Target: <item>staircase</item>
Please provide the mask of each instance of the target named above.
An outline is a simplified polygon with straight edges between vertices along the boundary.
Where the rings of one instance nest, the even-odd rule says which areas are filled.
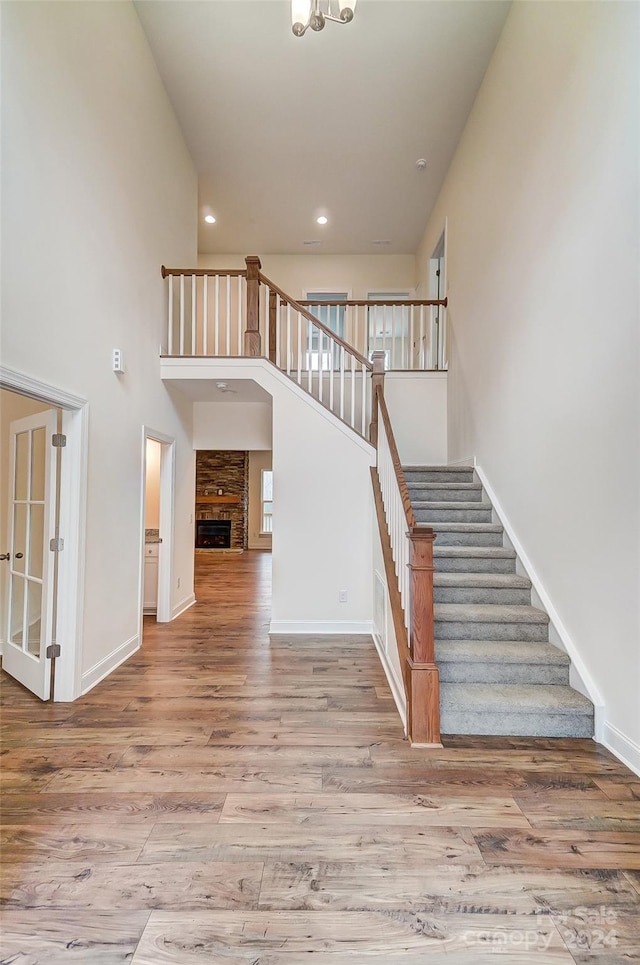
[[[545,612],[531,605],[531,583],[527,578],[516,574],[516,552],[504,546],[503,525],[493,521],[493,511],[470,467],[404,467],[404,473],[416,522],[431,526],[437,535],[434,550],[435,653],[440,675],[441,732],[445,734],[462,734],[561,737],[591,737],[593,733],[593,704],[569,686],[569,656],[549,643],[549,618]]]

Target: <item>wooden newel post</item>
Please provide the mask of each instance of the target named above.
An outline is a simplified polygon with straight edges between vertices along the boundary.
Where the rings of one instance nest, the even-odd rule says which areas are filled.
[[[277,331],[277,295],[275,291],[269,290],[269,297],[269,360],[276,365]]]
[[[384,395],[385,361],[385,351],[376,351],[372,353],[372,362],[373,366],[372,381],[371,406],[371,419],[369,435],[371,444],[377,449],[378,435],[378,389],[381,395]]]
[[[246,329],[244,335],[244,356],[257,357],[262,355],[261,344],[261,339],[259,327],[259,274],[261,267],[259,256],[249,256],[245,258],[247,270],[247,302]]]
[[[433,546],[436,534],[428,526],[415,526],[409,530],[410,552],[409,559],[410,581],[410,646],[409,670],[411,679],[409,711],[409,734],[412,744],[440,744],[440,719],[439,674],[435,661],[433,571]]]

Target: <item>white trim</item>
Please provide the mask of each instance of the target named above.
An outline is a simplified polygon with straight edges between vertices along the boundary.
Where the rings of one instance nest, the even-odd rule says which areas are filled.
[[[406,697],[404,693],[404,686],[399,683],[389,662],[381,640],[377,634],[373,633],[372,637],[395,703],[404,728],[405,736],[407,731],[406,704]],[[388,591],[385,584],[385,591]]]
[[[59,558],[57,602],[57,639],[61,646],[61,655],[56,662],[54,701],[72,702],[80,695],[82,658],[86,537],[86,510],[88,475],[88,457],[89,407],[86,399],[7,367],[0,365],[0,387],[62,409],[62,428],[67,437],[67,443],[61,463],[60,520],[60,533],[65,540],[65,549]]]
[[[447,463],[448,466],[461,466],[471,468],[476,468],[476,462],[475,457],[467,457],[456,461],[448,460]]]
[[[0,387],[54,406],[70,409],[81,409],[87,404],[87,400],[83,398],[26,375],[10,368],[0,365]]]
[[[586,666],[573,640],[558,613],[517,536],[483,470],[476,462],[475,470],[511,545],[515,551],[522,568],[531,581],[533,589],[537,595],[541,606],[547,613],[551,621],[550,634],[555,631],[559,642],[570,658],[572,665],[571,685],[591,700],[594,706],[594,720],[595,738],[599,743],[603,743],[605,705],[601,694]]]
[[[84,695],[110,674],[140,648],[140,636],[136,634],[126,641],[82,675],[81,694]]]
[[[640,776],[640,745],[634,741],[609,722],[604,720],[603,731],[603,737],[600,742],[609,750],[624,764],[636,774]]]
[[[375,465],[376,451],[372,445],[309,394],[294,381],[268,360],[260,357],[212,358],[197,357],[193,358],[165,357],[160,360],[160,376],[163,381],[170,382],[174,379],[183,379],[187,378],[212,381],[216,379],[251,379],[255,381],[269,393],[268,383],[270,379],[274,379],[286,387],[370,456],[370,465]]]
[[[338,634],[373,635],[373,628],[372,621],[318,621],[272,620],[269,629],[269,634],[306,634],[313,635]]]
[[[194,593],[192,593],[187,597],[186,597],[172,608],[171,615],[171,620],[175,619],[196,603],[196,598]]]

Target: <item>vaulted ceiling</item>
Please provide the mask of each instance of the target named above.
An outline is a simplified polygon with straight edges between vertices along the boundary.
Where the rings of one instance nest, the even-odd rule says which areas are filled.
[[[200,214],[199,245],[202,252],[236,253],[411,253],[415,252],[508,12],[509,2],[491,0],[360,0],[352,24],[327,24],[324,30],[297,38],[292,35],[289,0],[141,0],[135,5],[199,175]],[[206,225],[202,218],[208,209],[217,217],[215,225]],[[314,219],[324,213],[329,223],[320,228]],[[415,166],[419,157],[428,161],[424,171]]]

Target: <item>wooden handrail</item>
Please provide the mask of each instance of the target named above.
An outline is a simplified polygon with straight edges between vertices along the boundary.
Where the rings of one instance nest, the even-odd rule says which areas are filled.
[[[405,306],[440,306],[447,307],[448,301],[448,297],[443,299],[409,300],[408,299],[400,300],[326,300],[302,299],[297,302],[301,305],[313,305],[334,307],[338,306],[357,307],[364,306],[368,307]]]
[[[246,277],[248,272],[244,269],[205,269],[183,268],[168,268],[163,265],[161,268],[161,273],[162,277],[185,275],[192,276],[224,276],[237,277],[239,276]]]
[[[289,305],[306,318],[344,349],[369,371],[373,370],[372,363],[329,328],[320,321],[310,312],[286,293],[266,276],[260,272],[259,277],[260,281],[267,286],[279,296],[282,302]]]
[[[416,521],[408,491],[405,477],[394,436],[388,411],[383,393],[376,387],[374,404],[378,405],[386,433],[395,473],[403,505],[406,520],[409,530],[416,529]]]

